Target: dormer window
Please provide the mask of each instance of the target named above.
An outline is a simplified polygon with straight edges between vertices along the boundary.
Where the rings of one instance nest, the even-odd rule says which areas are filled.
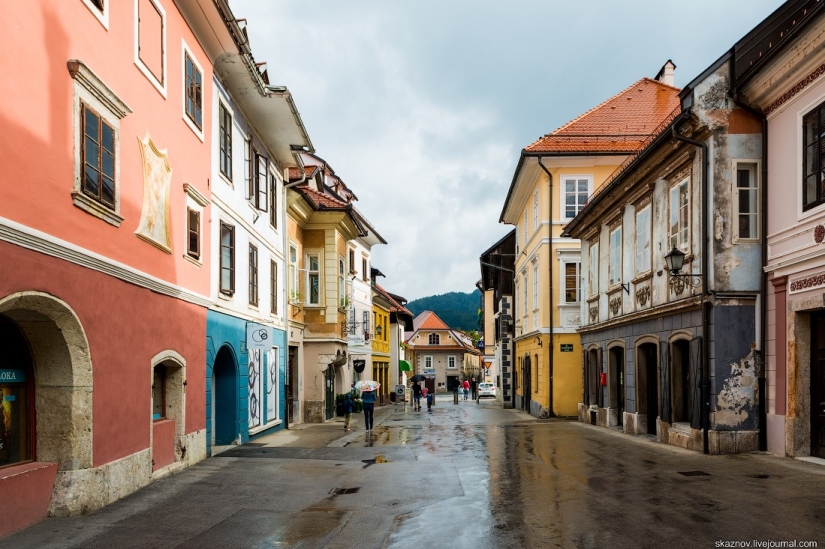
[[[435,333],[431,333],[433,334],[429,334],[428,343],[430,345],[439,345],[440,343],[440,338],[439,334]]]

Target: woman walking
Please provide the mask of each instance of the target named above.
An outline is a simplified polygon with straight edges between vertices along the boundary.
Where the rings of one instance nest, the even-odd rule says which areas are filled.
[[[363,410],[365,419],[365,426],[367,431],[371,431],[373,428],[374,405],[377,399],[376,391],[362,391]]]

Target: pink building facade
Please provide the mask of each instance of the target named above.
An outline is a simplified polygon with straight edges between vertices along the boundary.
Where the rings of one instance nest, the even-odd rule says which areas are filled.
[[[65,516],[86,513],[121,498],[160,476],[205,458],[205,332],[210,289],[210,232],[204,225],[210,214],[211,85],[211,62],[174,1],[170,0],[37,0],[0,7],[0,44],[4,51],[4,76],[0,81],[0,148],[5,162],[0,177],[0,392],[0,536],[50,515]]]
[[[764,208],[761,218],[765,224],[766,244],[764,329],[766,393],[765,419],[767,451],[777,455],[801,458],[825,458],[825,159],[821,156],[825,148],[825,54],[821,48],[825,34],[825,7],[819,1],[790,0],[738,43],[734,97],[762,113],[767,132]]]

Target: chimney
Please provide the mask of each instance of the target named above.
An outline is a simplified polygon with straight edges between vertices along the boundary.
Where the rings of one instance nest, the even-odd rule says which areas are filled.
[[[662,82],[662,83],[670,86],[675,87],[675,71],[676,65],[669,58],[660,70],[658,74],[656,75],[655,80]]]

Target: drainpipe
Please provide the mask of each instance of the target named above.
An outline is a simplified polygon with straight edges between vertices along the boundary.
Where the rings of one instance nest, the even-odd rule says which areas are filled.
[[[553,290],[553,265],[554,261],[552,241],[553,239],[553,195],[552,174],[542,162],[542,157],[537,157],[538,164],[548,177],[549,197],[549,246],[550,250],[549,257],[549,344],[548,377],[549,413],[550,417],[555,417],[553,393],[554,389],[553,383],[554,371],[554,337]]]
[[[286,176],[282,191],[282,200],[280,203],[283,205],[285,216],[282,229],[283,237],[283,248],[286,260],[287,281],[284,285],[284,290],[282,294],[282,302],[284,309],[286,323],[285,326],[287,333],[287,347],[286,351],[287,362],[286,369],[288,374],[289,363],[289,323],[288,292],[287,285],[289,277],[288,276],[289,246],[287,224],[287,190],[306,181],[306,174],[300,152],[293,150],[293,155],[297,163],[301,173],[301,178],[293,183],[285,183],[289,179]],[[285,414],[285,429],[289,429],[289,411],[287,410]],[[283,378],[288,382],[292,382],[288,375]],[[284,387],[284,395],[288,395],[288,388]],[[286,174],[288,176],[288,168]]]
[[[741,99],[737,89],[731,94],[734,104],[760,119],[762,126],[762,164],[760,185],[761,202],[760,217],[761,256],[762,270],[760,284],[760,303],[759,318],[760,322],[759,355],[756,359],[760,363],[758,375],[759,425],[759,451],[767,451],[767,439],[766,420],[767,412],[766,361],[766,352],[767,336],[766,331],[767,309],[767,295],[768,275],[764,268],[767,264],[767,214],[769,205],[767,192],[768,166],[768,134],[767,119],[763,113],[751,107]]]
[[[708,298],[711,294],[708,290],[709,238],[708,225],[709,210],[708,206],[710,175],[708,148],[707,143],[677,134],[675,122],[671,127],[673,137],[677,140],[699,147],[702,151],[703,175],[700,202],[702,206],[701,241],[702,242],[701,261],[702,293],[702,352],[703,356],[701,389],[702,393],[702,409],[701,414],[703,433],[703,450],[704,454],[709,454],[709,442],[708,438],[710,395],[708,346],[710,311],[712,306]],[[682,116],[684,117],[688,111],[684,111]]]

